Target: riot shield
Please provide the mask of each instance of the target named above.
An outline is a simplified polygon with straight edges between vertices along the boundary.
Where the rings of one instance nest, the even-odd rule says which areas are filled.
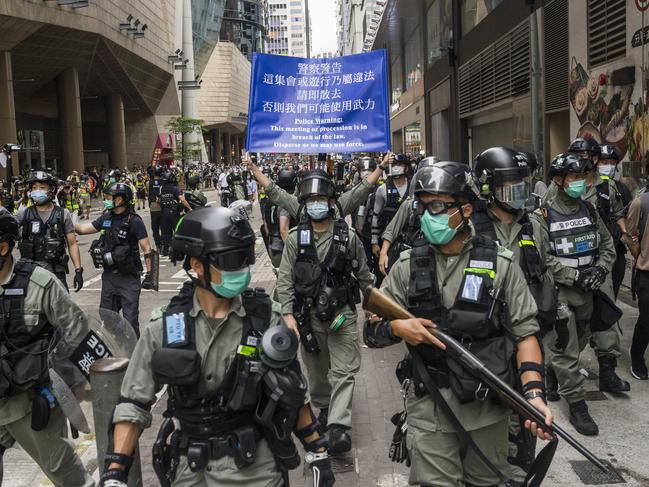
[[[154,291],[159,291],[159,280],[160,258],[160,253],[156,250],[151,250],[151,271],[152,287]]]
[[[92,310],[85,310],[87,319],[78,330],[55,337],[48,353],[49,374],[52,392],[64,413],[74,428],[85,433],[90,431],[82,406],[83,401],[90,401],[91,384],[89,380],[90,368],[95,361],[108,357],[118,357],[131,358],[137,339],[132,325],[119,314],[110,310],[96,308]]]

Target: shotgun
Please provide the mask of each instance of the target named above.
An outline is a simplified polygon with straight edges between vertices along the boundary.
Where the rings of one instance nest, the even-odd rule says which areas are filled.
[[[603,472],[608,472],[608,467],[591,452],[561,427],[555,423],[550,426],[545,425],[545,416],[508,384],[504,382],[487,368],[478,358],[450,336],[436,328],[428,328],[428,330],[447,346],[445,352],[465,368],[468,372],[491,388],[507,406],[522,417],[536,423],[542,429],[563,439],[589,461]],[[368,286],[364,294],[363,308],[385,319],[391,320],[416,318],[399,304],[376,288]]]

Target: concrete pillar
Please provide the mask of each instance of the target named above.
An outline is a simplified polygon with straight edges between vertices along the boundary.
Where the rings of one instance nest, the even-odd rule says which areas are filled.
[[[224,132],[223,135],[223,142],[225,150],[225,161],[226,165],[231,165],[232,163],[232,149],[231,136],[229,132]]]
[[[16,120],[11,57],[11,53],[7,51],[0,51],[0,147],[7,143],[17,143],[17,135]],[[13,162],[13,175],[19,174],[18,165],[18,158],[15,152],[12,156]],[[5,170],[0,168],[4,177],[5,175]]]
[[[215,156],[214,163],[219,164],[222,162],[222,157],[223,147],[221,129],[216,128],[218,129],[214,129],[214,150]]]
[[[240,162],[241,156],[240,135],[241,134],[235,134],[234,137],[234,158],[237,163]]]
[[[109,141],[109,155],[110,167],[114,168],[127,169],[127,161],[126,138],[125,132],[124,109],[122,98],[120,94],[111,94],[105,98]]]
[[[69,174],[74,170],[81,172],[84,170],[84,161],[80,96],[78,73],[77,68],[68,68],[59,75],[57,79],[57,92],[59,112],[59,123],[61,138],[62,171],[64,176]]]

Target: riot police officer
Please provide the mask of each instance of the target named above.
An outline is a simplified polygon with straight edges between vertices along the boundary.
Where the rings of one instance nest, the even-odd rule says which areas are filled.
[[[591,318],[601,318],[593,315],[593,295],[604,283],[615,259],[615,248],[607,227],[592,204],[581,200],[587,189],[588,172],[592,170],[592,161],[574,153],[566,153],[555,157],[551,164],[550,175],[553,179],[548,195],[552,195],[534,215],[539,222],[538,244],[547,255],[547,263],[559,288],[557,321],[553,332],[547,335],[546,340],[551,354],[548,372],[548,389],[554,391],[558,380],[558,392],[569,404],[571,422],[577,431],[585,435],[597,435],[599,430],[597,425],[589,413],[584,394],[584,376],[580,373],[579,358],[580,352],[590,337],[596,351],[612,349],[609,330],[614,323],[608,323],[608,329],[595,330]],[[598,352],[600,363],[600,374],[612,372],[608,365],[608,358]],[[550,400],[559,400],[549,395]]]
[[[40,265],[55,274],[67,290],[66,275],[68,271],[68,252],[75,270],[74,285],[77,292],[83,287],[83,271],[72,218],[68,210],[54,204],[53,200],[56,193],[57,179],[44,171],[36,171],[31,174],[27,181],[27,185],[31,192],[30,196],[33,206],[20,208],[16,217],[21,227],[21,240],[19,247],[21,258],[35,261]]]
[[[373,283],[373,277],[367,267],[364,251],[356,233],[349,229],[343,218],[334,218],[336,201],[334,184],[323,170],[315,170],[306,174],[299,186],[300,201],[305,210],[300,217],[297,227],[291,230],[285,244],[277,282],[277,292],[286,324],[302,338],[304,346],[303,360],[306,365],[313,404],[320,408],[321,417],[329,428],[330,451],[341,453],[351,450],[351,439],[346,431],[351,428],[352,400],[355,378],[360,368],[360,352],[358,340],[356,305],[360,300],[359,290]]]
[[[357,210],[353,221],[354,227],[362,243],[370,269],[375,269],[376,267],[374,260],[375,258],[371,248],[372,236],[372,220],[376,190],[378,186],[373,188],[365,203],[360,205]],[[368,177],[377,169],[377,163],[375,159],[370,157],[362,157],[358,164],[358,171],[354,173],[353,186],[355,186]]]
[[[104,194],[104,204],[105,210],[93,223],[76,224],[76,232],[81,235],[101,232],[99,239],[92,242],[89,252],[96,268],[103,268],[100,307],[119,312],[121,309],[125,318],[134,328],[139,335],[139,301],[141,289],[152,289],[151,271],[152,259],[151,249],[145,225],[140,216],[134,211],[132,203],[133,197],[132,189],[124,183],[114,183]],[[140,248],[144,254],[146,269],[144,281],[140,283],[140,275],[143,270],[140,255]]]
[[[151,228],[156,249],[161,250],[161,243],[160,226],[162,210],[160,203],[160,197],[162,185],[161,177],[165,169],[160,166],[156,166],[152,168],[152,176],[149,182],[148,195],[149,206],[150,210]]]
[[[317,434],[318,424],[306,400],[307,386],[296,358],[298,344],[291,332],[281,323],[280,306],[269,298],[262,289],[247,289],[251,279],[250,267],[255,261],[255,235],[247,220],[233,210],[219,206],[194,210],[182,220],[173,239],[173,252],[185,255],[183,269],[196,272],[191,284],[165,307],[153,312],[151,321],[138,342],[122,384],[121,399],[114,412],[113,452],[106,456],[107,470],[102,474],[101,486],[126,487],[128,469],[141,431],[151,424],[150,404],[155,400],[155,394],[165,384],[169,387],[166,417],[154,446],[154,467],[161,483],[178,487],[198,485],[225,487],[279,487],[287,485],[287,470],[297,467],[300,458],[291,438],[292,431],[300,439],[308,452],[305,458],[314,472],[314,487],[328,487],[335,483],[326,451],[326,441]],[[172,417],[180,427],[175,433]]]
[[[0,364],[0,429],[20,445],[41,467],[49,479],[56,485],[76,487],[95,486],[76,453],[73,443],[67,439],[67,424],[60,406],[54,403],[48,373],[48,352],[56,329],[71,335],[82,334],[88,319],[59,283],[57,277],[32,261],[20,260],[16,262],[12,256],[12,250],[19,237],[19,227],[15,218],[6,211],[0,211],[0,306],[5,312],[0,315],[3,333]],[[3,452],[6,444],[3,440]]]
[[[444,346],[425,328],[436,327],[472,346],[471,350],[491,368],[501,371],[509,368],[509,380],[512,385],[519,374],[526,399],[543,413],[549,425],[553,417],[543,398],[542,354],[537,335],[536,307],[522,271],[510,251],[473,232],[469,224],[477,194],[467,165],[444,161],[416,172],[415,198],[423,237],[393,265],[384,283],[383,291],[418,318],[404,320],[382,321],[366,328],[367,343],[377,348],[405,341],[411,353],[399,370],[407,392],[407,446],[411,463],[409,484],[448,487],[460,485],[500,485],[507,472],[506,454],[509,410],[496,401],[476,399],[482,386],[461,369],[451,369],[442,350]],[[525,422],[532,434],[549,439],[536,425]],[[490,464],[489,468],[478,455],[478,448]],[[514,359],[518,365],[518,371],[513,370]]]
[[[557,307],[555,287],[551,273],[547,267],[544,249],[537,246],[539,228],[535,231],[533,223],[525,208],[526,203],[531,195],[531,180],[534,169],[528,165],[527,157],[512,149],[504,147],[493,147],[480,153],[474,160],[474,171],[479,183],[482,197],[487,201],[474,202],[474,211],[471,220],[476,234],[492,239],[512,253],[514,260],[520,267],[537,306],[538,312],[537,316],[542,336],[554,328]],[[535,442],[522,426],[518,415],[512,415],[510,422],[510,453],[508,458],[512,466],[513,479],[520,482],[524,481],[534,456]]]
[[[238,168],[234,168],[226,178],[227,186],[227,193],[224,191],[225,198],[222,198],[222,206],[228,206],[237,200],[247,200],[247,187]]]
[[[137,201],[137,210],[140,210],[140,206],[142,209],[146,209],[146,183],[142,174],[137,174],[135,182],[136,195]]]
[[[165,171],[161,177],[162,186],[160,192],[160,204],[162,209],[161,218],[161,256],[169,256],[173,233],[179,219],[181,210],[180,195],[180,190],[177,184],[175,176],[169,171]]]
[[[288,236],[289,229],[295,226],[296,222],[290,215],[288,211],[272,202],[263,205],[263,215],[264,229],[268,239],[268,249],[272,264],[275,268],[279,268],[284,247],[284,243]],[[290,194],[294,193],[297,183],[297,176],[294,170],[282,169],[278,173],[276,185]]]
[[[381,235],[388,224],[396,214],[403,201],[407,196],[409,183],[407,176],[407,172],[410,166],[410,160],[402,154],[397,154],[390,166],[385,184],[380,186],[376,191],[375,195],[372,219],[372,252],[377,260],[379,259],[381,247]],[[382,278],[380,272],[377,277]]]

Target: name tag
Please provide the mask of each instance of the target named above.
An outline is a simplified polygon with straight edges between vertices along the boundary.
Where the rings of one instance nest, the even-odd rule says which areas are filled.
[[[311,232],[308,230],[301,230],[300,233],[300,245],[310,245],[311,241]]]
[[[186,343],[186,329],[184,317],[184,314],[174,314],[166,316],[165,321],[165,327],[168,344],[181,344]]]
[[[493,270],[494,266],[494,263],[490,261],[472,260],[470,260],[469,265],[470,268],[474,268],[485,269]]]
[[[24,295],[24,289],[20,288],[12,288],[10,289],[5,289],[4,295],[8,296],[20,296]]]
[[[110,228],[112,225],[112,221],[110,220],[104,220],[102,223],[102,228]]]
[[[31,224],[31,233],[34,234],[39,234],[40,232],[41,226],[41,222],[37,221],[33,221]]]
[[[251,346],[252,347],[257,347],[258,343],[258,338],[253,336],[249,336],[248,338],[247,336],[247,345]]]

